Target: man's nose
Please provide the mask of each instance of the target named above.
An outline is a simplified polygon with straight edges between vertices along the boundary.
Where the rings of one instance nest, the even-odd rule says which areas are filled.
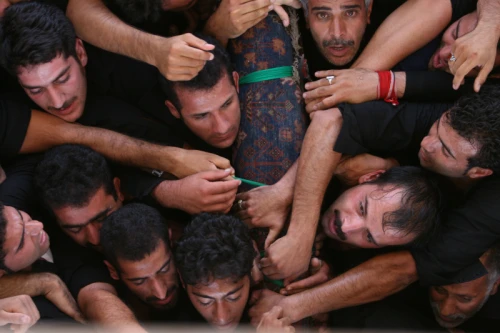
[[[167,296],[167,287],[162,282],[157,279],[153,279],[152,282],[152,288],[153,294],[156,298],[161,300],[166,298]]]
[[[333,18],[330,24],[329,29],[330,36],[337,38],[341,38],[344,36],[345,32],[345,24],[343,20],[338,18]]]
[[[341,229],[346,234],[352,233],[360,230],[364,228],[364,224],[362,220],[358,218],[354,218],[352,219],[347,219],[343,221]]]
[[[451,46],[449,45],[444,45],[439,51],[440,57],[443,61],[447,62],[450,59],[451,55]]]
[[[425,137],[424,138],[421,143],[421,147],[426,151],[430,153],[434,152],[436,150],[436,146],[437,140],[429,135]]]
[[[88,243],[89,243],[96,246],[100,245],[100,234],[101,224],[99,223],[91,223],[87,225],[87,233]]]
[[[50,99],[50,106],[52,106],[54,108],[61,108],[64,104],[65,100],[63,94],[62,94],[58,91],[52,87],[48,87],[47,89],[47,93]]]
[[[220,116],[215,116],[215,124],[214,128],[217,133],[221,135],[226,134],[229,130],[231,126],[230,121]]]
[[[35,236],[39,234],[43,229],[43,224],[39,221],[35,220],[31,220],[27,222],[25,222],[26,233],[27,233],[32,236]]]
[[[214,320],[215,324],[219,326],[223,326],[229,324],[231,315],[230,308],[225,303],[227,302],[216,302],[214,312]]]
[[[441,304],[440,311],[440,315],[444,317],[449,317],[455,314],[456,313],[456,309],[455,304],[450,298],[446,298]]]

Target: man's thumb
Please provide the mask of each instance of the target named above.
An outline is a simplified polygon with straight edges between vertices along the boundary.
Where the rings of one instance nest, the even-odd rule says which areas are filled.
[[[265,241],[264,248],[266,250],[268,249],[271,244],[275,241],[279,234],[280,230],[272,228],[270,228],[269,231],[268,235]]]

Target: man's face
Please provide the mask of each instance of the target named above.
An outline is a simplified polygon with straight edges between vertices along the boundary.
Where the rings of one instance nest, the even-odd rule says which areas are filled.
[[[188,9],[194,5],[197,1],[198,0],[162,0],[162,9],[166,11],[182,11]]]
[[[149,255],[139,261],[131,261],[118,258],[119,274],[121,280],[136,296],[149,305],[159,309],[170,309],[176,305],[178,297],[178,290],[179,286],[176,268],[173,259],[172,253],[166,245],[164,241],[160,241],[159,246]]]
[[[448,62],[451,56],[451,49],[452,45],[456,39],[471,32],[476,27],[478,19],[477,12],[473,12],[464,16],[449,26],[447,30],[443,34],[440,48],[434,53],[429,62],[429,69],[434,70],[441,70],[450,72]],[[473,75],[478,72],[473,70],[469,75]]]
[[[87,61],[86,54],[81,40],[77,39],[76,44],[76,48],[79,61],[71,56],[66,58],[62,55],[57,56],[48,63],[25,67],[19,67],[17,76],[19,82],[29,97],[39,106],[44,110],[68,122],[75,122],[81,117],[84,111],[87,88],[84,67]]]
[[[430,302],[437,322],[443,327],[448,328],[452,328],[460,325],[473,316],[478,312],[494,292],[492,283],[489,283],[488,274],[475,280],[464,283],[444,286],[435,286],[430,288]]]
[[[231,278],[214,280],[208,285],[203,284],[191,285],[187,285],[186,289],[189,297],[192,303],[200,314],[205,318],[210,325],[219,330],[234,330],[238,325],[242,316],[248,300],[250,287],[250,280],[248,276],[235,281]]]
[[[390,228],[384,229],[382,223],[384,214],[389,213],[401,208],[402,194],[400,189],[387,190],[377,185],[367,183],[359,185],[345,191],[328,209],[322,217],[321,222],[326,235],[330,238],[363,248],[371,248],[382,247],[392,245],[401,245],[409,243],[416,237],[412,234],[408,235],[402,235],[396,230]]]
[[[218,83],[210,91],[194,91],[180,88],[176,88],[177,95],[183,108],[177,112],[172,112],[177,118],[181,118],[187,127],[196,135],[210,145],[219,148],[227,148],[231,146],[235,140],[238,133],[240,122],[240,108],[238,96],[238,76],[234,71],[233,76],[236,86],[231,82],[228,75],[224,75]],[[172,106],[168,107],[172,110]]]
[[[28,214],[13,207],[5,206],[3,214],[7,222],[4,247],[5,257],[4,265],[13,271],[18,271],[28,267],[49,250],[50,243],[48,234],[43,229],[43,225],[40,221],[32,220]]]
[[[122,206],[123,197],[118,190],[117,199],[111,194],[106,193],[105,187],[103,186],[90,198],[89,203],[81,207],[66,206],[58,209],[53,209],[59,224],[65,233],[69,235],[75,242],[82,246],[92,248],[101,252],[100,239],[100,231],[103,221],[112,213]]]
[[[358,52],[366,27],[370,19],[371,5],[366,9],[364,0],[309,0],[308,24],[317,46],[325,58],[332,64],[336,66],[343,66],[351,62]]]
[[[468,165],[468,159],[478,154],[479,148],[472,144],[467,140],[459,135],[456,131],[452,129],[448,122],[448,113],[444,113],[432,126],[427,136],[422,140],[420,149],[418,154],[421,166],[432,171],[445,176],[457,178],[465,176]]]

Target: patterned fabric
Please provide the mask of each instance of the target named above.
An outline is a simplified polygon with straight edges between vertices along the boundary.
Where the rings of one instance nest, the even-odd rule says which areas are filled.
[[[242,115],[239,134],[236,142],[233,154],[233,164],[238,176],[270,185],[276,183],[286,172],[299,156],[301,146],[307,124],[300,88],[300,79],[291,77],[241,85],[239,94]],[[284,66],[293,66],[296,58],[290,35],[283,26],[278,16],[271,14],[267,18],[238,38],[230,41],[229,48],[237,72],[242,76],[260,70]]]

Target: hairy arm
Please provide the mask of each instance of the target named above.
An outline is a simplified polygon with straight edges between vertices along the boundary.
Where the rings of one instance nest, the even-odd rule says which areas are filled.
[[[10,275],[4,276],[0,279],[0,298],[16,296],[25,294],[32,297],[39,296],[43,296],[60,309],[60,310],[79,322],[83,322],[84,320],[74,300],[66,286],[59,277],[51,273],[18,273]]]
[[[290,225],[286,236],[275,241],[267,250],[266,257],[261,260],[261,266],[264,274],[274,279],[280,279],[285,278],[285,284],[297,277],[308,269],[313,244],[319,217],[322,200],[328,184],[341,157],[341,154],[334,152],[333,148],[342,125],[342,117],[339,109],[333,109],[320,112],[312,113],[312,120],[304,139],[298,164]]]
[[[219,168],[224,169],[231,168],[228,160],[215,155],[199,151],[190,151],[180,148],[157,145],[133,138],[105,129],[84,126],[66,122],[54,116],[38,111],[32,111],[30,122],[20,153],[29,153],[43,151],[51,147],[68,143],[85,145],[90,147],[108,158],[124,164],[140,167],[162,170],[170,173],[179,178],[201,171]]]
[[[190,80],[202,69],[206,61],[214,58],[209,51],[213,49],[212,45],[190,34],[186,34],[170,38],[166,38],[144,32],[125,23],[112,13],[105,5],[102,0],[70,0],[67,9],[67,15],[75,27],[77,33],[81,38],[94,45],[112,52],[117,53],[145,62],[158,68],[163,75],[170,80]]]
[[[450,23],[452,15],[452,8],[449,0],[409,0],[402,5],[389,16],[384,21],[377,30],[375,34],[352,67],[376,70],[387,70],[391,68],[407,56],[422,47],[434,38]]]
[[[283,316],[289,317],[294,322],[312,315],[331,311],[347,307],[368,303],[382,299],[403,289],[418,279],[415,263],[409,251],[402,251],[378,256],[315,288],[287,297],[276,294],[270,296],[270,292],[266,292],[266,297],[261,297],[255,304],[250,311],[252,323],[256,323],[261,318],[262,314],[270,310],[273,306],[277,305],[283,308]]]
[[[109,284],[105,283],[93,283],[83,288],[78,294],[78,303],[84,315],[91,321],[99,324],[109,329],[116,329],[122,332],[145,332],[138,322],[131,310],[118,298],[115,288]]]

